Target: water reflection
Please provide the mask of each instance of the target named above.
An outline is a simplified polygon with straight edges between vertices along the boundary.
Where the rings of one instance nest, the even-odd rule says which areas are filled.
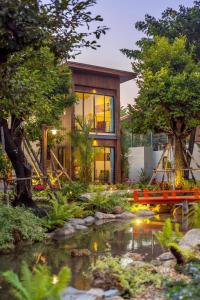
[[[146,260],[150,260],[162,253],[162,249],[154,237],[154,232],[161,230],[165,219],[168,216],[164,216],[161,218],[156,217],[152,219],[138,219],[130,221],[116,221],[98,226],[90,227],[87,232],[78,232],[71,238],[65,241],[52,243],[48,244],[40,243],[16,249],[15,254],[0,256],[0,272],[10,269],[12,269],[18,272],[22,261],[26,261],[30,267],[38,263],[46,263],[51,266],[52,271],[56,273],[62,266],[66,265],[70,267],[72,271],[72,279],[71,284],[75,287],[81,289],[88,289],[90,286],[90,282],[86,276],[90,271],[90,266],[95,263],[98,257],[107,253],[109,247],[111,254],[114,255],[123,255],[130,251],[144,255]],[[91,251],[91,255],[87,257],[72,257],[71,254],[72,249],[88,249]],[[6,296],[7,290],[5,284],[0,292],[0,298],[6,300],[10,297]]]

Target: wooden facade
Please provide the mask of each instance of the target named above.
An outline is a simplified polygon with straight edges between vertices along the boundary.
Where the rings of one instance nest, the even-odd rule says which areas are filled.
[[[115,156],[114,161],[114,182],[121,182],[121,158],[120,135],[120,84],[129,80],[135,78],[135,73],[96,66],[73,62],[69,62],[68,64],[72,71],[73,81],[73,90],[76,92],[88,93],[92,94],[93,93],[101,95],[108,95],[114,98],[114,115],[115,129],[114,133],[106,133],[92,132],[91,136],[97,143],[99,147],[110,147],[114,148],[114,152]],[[64,142],[56,148],[59,153],[56,153],[63,164],[67,169],[72,178],[74,177],[73,155],[72,156],[73,151],[72,146],[71,148],[69,137],[66,135]],[[75,111],[74,107],[66,110],[62,116],[62,125],[68,132],[74,129],[75,125]]]

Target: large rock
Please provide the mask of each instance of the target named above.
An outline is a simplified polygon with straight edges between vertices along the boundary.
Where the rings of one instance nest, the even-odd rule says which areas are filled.
[[[83,219],[85,224],[86,225],[90,225],[94,223],[95,222],[95,218],[91,216],[89,216]]]
[[[96,212],[95,215],[96,219],[100,220],[107,219],[115,219],[116,218],[115,215],[111,214],[108,214],[100,212]]]
[[[181,240],[179,244],[182,247],[187,249],[191,249],[199,245],[200,245],[200,229],[193,229],[189,231],[188,231]]]
[[[73,234],[74,234],[75,230],[74,227],[69,224],[66,224],[63,228],[59,228],[55,230],[53,236],[51,237],[55,240],[58,240],[67,238]]]
[[[74,224],[73,227],[77,230],[86,230],[89,228],[87,226],[76,224]]]
[[[68,287],[62,294],[61,299],[64,300],[97,300],[102,299],[104,292],[102,289],[91,289],[87,291],[80,290],[70,287]]]
[[[113,208],[112,213],[113,214],[122,214],[124,210],[123,209],[122,207],[118,206],[117,206]]]
[[[146,217],[152,216],[156,214],[152,211],[150,210],[138,210],[136,213],[137,216]]]
[[[85,223],[84,219],[78,218],[70,218],[69,221],[71,224],[81,225],[85,225]]]
[[[159,256],[156,258],[161,261],[166,261],[175,259],[172,253],[170,252],[167,252],[163,253]]]
[[[135,217],[135,214],[134,214],[130,212],[124,212],[121,214],[116,215],[116,218],[119,219],[130,219]]]

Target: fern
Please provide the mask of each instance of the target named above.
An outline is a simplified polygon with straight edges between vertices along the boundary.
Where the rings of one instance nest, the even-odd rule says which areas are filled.
[[[176,224],[175,227],[175,231],[173,231],[173,228],[170,217],[169,219],[168,217],[165,222],[163,227],[163,231],[158,231],[155,235],[157,239],[163,248],[169,248],[169,244],[176,242],[182,235],[180,231],[179,230],[179,224]]]
[[[71,275],[69,268],[63,267],[60,271],[57,276],[51,274],[49,268],[45,265],[40,265],[34,268],[32,273],[26,264],[27,263],[23,263],[21,269],[21,276],[19,277],[15,272],[11,271],[4,272],[3,275],[4,279],[12,286],[11,292],[15,299],[20,300],[42,300],[46,299],[51,300],[60,300],[60,293],[64,290],[69,282]]]

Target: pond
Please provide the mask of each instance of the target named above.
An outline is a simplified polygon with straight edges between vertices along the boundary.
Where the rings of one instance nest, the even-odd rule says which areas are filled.
[[[71,285],[76,288],[81,289],[90,289],[90,281],[87,276],[90,272],[90,266],[95,263],[98,257],[107,253],[110,251],[114,256],[119,255],[123,255],[129,252],[138,253],[144,255],[144,259],[148,261],[155,258],[163,252],[155,237],[154,232],[161,230],[167,215],[158,215],[151,219],[135,219],[127,221],[113,221],[105,224],[92,226],[86,231],[81,231],[77,232],[70,238],[64,241],[45,243],[38,243],[30,246],[18,247],[13,254],[0,256],[0,272],[12,269],[18,272],[22,261],[26,261],[30,267],[38,263],[47,263],[51,268],[53,272],[57,273],[61,267],[66,265],[69,266],[72,272],[72,276]],[[88,249],[92,252],[90,256],[74,257],[70,256],[73,249]],[[2,286],[0,292],[0,299],[10,300],[7,287],[4,283],[0,282]]]

